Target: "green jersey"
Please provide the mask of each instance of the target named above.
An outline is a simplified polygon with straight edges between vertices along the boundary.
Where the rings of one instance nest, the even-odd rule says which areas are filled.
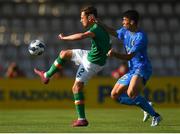
[[[91,49],[89,53],[88,52],[88,57],[87,57],[90,62],[102,66],[106,63],[107,55],[106,55],[111,48],[110,39],[109,35],[103,28],[96,24],[95,24],[90,27],[89,31],[95,34],[95,37],[91,39]]]

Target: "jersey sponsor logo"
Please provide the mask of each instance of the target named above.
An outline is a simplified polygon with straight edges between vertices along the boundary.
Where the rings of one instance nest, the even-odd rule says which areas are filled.
[[[133,39],[132,38],[131,45],[132,46],[134,46],[135,42],[134,44],[135,40]]]

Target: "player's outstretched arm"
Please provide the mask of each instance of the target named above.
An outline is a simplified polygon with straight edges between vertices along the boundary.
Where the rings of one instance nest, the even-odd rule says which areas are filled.
[[[132,59],[135,55],[135,53],[127,54],[122,54],[117,52],[112,49],[111,50],[110,49],[107,55],[107,56],[112,57],[113,57],[123,60],[128,60]]]
[[[81,33],[77,33],[72,35],[66,36],[62,35],[64,34],[59,34],[58,38],[61,40],[67,41],[80,40],[82,39],[91,37],[91,38],[95,37],[95,34],[91,32],[87,31],[88,32]]]
[[[113,36],[118,37],[118,35],[116,31],[116,29],[110,27],[103,23],[101,20],[97,19],[96,20],[95,22],[102,27],[110,34]]]

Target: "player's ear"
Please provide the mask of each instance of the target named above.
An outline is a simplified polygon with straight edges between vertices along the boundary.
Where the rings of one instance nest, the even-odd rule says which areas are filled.
[[[135,24],[135,21],[134,20],[130,20],[130,24],[133,25]]]
[[[94,21],[95,20],[95,16],[92,14],[91,13],[88,17],[88,21]]]

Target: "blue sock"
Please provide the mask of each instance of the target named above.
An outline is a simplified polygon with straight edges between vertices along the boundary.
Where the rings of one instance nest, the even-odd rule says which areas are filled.
[[[156,116],[157,114],[152,107],[145,98],[141,96],[138,96],[133,99],[136,104],[137,105],[143,109],[143,110],[147,112],[152,116]]]
[[[136,104],[133,99],[129,98],[129,96],[128,95],[124,93],[125,94],[121,94],[118,98],[118,102],[122,103],[120,104],[132,105],[136,105]]]

